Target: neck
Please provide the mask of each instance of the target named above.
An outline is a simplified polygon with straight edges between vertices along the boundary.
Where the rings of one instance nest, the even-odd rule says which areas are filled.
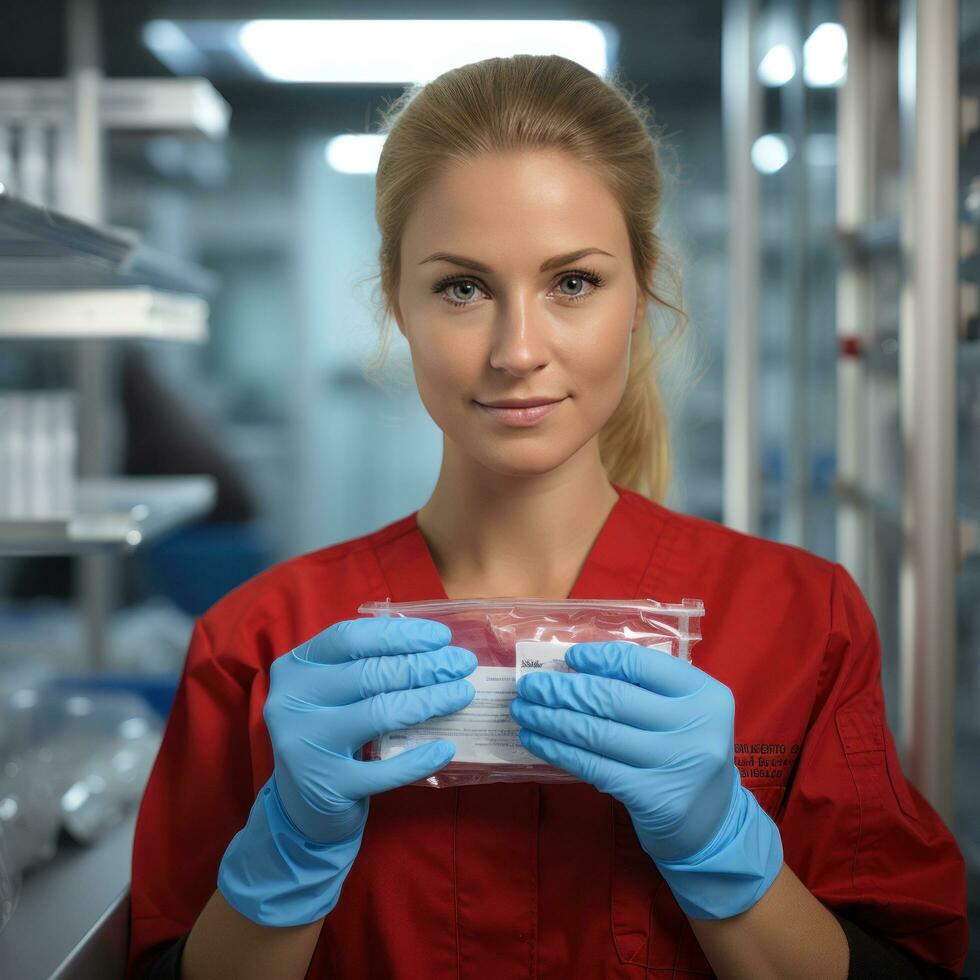
[[[570,459],[562,468],[542,475],[514,477],[486,471],[445,452],[439,478],[430,499],[417,511],[417,520],[449,598],[512,596],[566,597],[574,584],[592,545],[619,496],[599,462],[597,451],[589,460]]]

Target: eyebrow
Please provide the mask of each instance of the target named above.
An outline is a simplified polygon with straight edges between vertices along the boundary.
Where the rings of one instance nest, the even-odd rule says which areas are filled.
[[[435,261],[444,261],[492,275],[493,270],[484,263],[461,256],[443,252],[436,252],[421,261],[419,265]],[[613,257],[612,254],[596,247],[588,247],[554,256],[541,264],[539,271],[543,272],[548,270],[574,261],[588,254],[599,253]]]

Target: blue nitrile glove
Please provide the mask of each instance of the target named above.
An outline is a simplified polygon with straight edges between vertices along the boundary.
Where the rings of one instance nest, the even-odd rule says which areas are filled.
[[[386,760],[364,761],[354,756],[365,743],[383,734],[463,709],[476,695],[472,683],[461,679],[478,665],[473,652],[448,645],[452,631],[442,623],[414,618],[384,617],[339,621],[271,664],[270,687],[263,713],[274,749],[274,771],[254,801],[247,823],[231,841],[220,863],[217,886],[230,905],[246,917],[262,925],[285,926],[310,923],[332,911],[360,846],[371,795],[423,779],[444,766],[456,751],[455,743],[441,738]]]
[[[577,643],[566,649],[565,662],[578,673],[542,671],[521,676],[510,712],[521,727],[520,740],[529,751],[617,798],[628,810],[641,845],[656,864],[686,915],[696,918],[717,919],[733,916],[753,906],[771,885],[782,866],[782,846],[778,828],[742,783],[734,761],[733,727],[734,699],[730,689],[699,669],[664,652],[626,641]]]

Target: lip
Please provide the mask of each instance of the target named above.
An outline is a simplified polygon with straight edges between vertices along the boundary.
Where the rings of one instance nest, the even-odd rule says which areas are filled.
[[[479,403],[488,407],[501,408],[525,408],[554,403],[561,400],[541,397],[524,398],[502,399],[494,403]]]
[[[522,427],[533,426],[556,409],[565,399],[559,400],[544,404],[526,407],[495,407],[476,402],[478,406],[498,421],[509,426]]]

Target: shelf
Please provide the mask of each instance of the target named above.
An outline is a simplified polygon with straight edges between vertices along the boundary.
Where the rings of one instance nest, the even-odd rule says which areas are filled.
[[[108,271],[119,267],[129,258],[136,244],[135,237],[118,231],[96,228],[56,212],[24,202],[0,191],[0,282],[16,284],[21,272],[26,279],[36,266],[46,265],[50,276],[57,276],[60,270],[71,273],[80,264],[86,269]]]
[[[227,133],[231,108],[208,80],[203,78],[102,78],[100,82],[99,116],[105,128],[142,132],[192,135],[213,139],[224,137]],[[0,122],[27,119],[52,126],[63,126],[72,116],[73,95],[71,82],[59,79],[12,78],[0,81]]]
[[[25,202],[6,193],[0,184],[0,288],[21,290],[79,288],[98,289],[141,285],[166,290],[203,295],[214,293],[218,279],[206,269],[173,258],[141,244],[136,233],[129,230],[97,227],[52,210]]]
[[[207,269],[179,259],[145,245],[138,243],[125,267],[115,271],[112,281],[103,284],[108,286],[145,285],[165,290],[209,296],[216,292],[219,278]]]
[[[77,514],[65,519],[0,519],[0,555],[58,555],[110,551],[131,551],[149,537],[160,534],[206,514],[212,508],[216,494],[216,482],[211,476],[81,478],[76,489]]]
[[[13,978],[122,977],[119,967],[124,965],[127,921],[128,899],[133,841],[137,812],[136,808],[93,845],[83,846],[63,837],[53,858],[26,870],[20,895],[12,916],[0,933],[0,976]]]
[[[207,339],[208,303],[199,297],[155,291],[143,286],[111,290],[53,290],[40,292],[0,291],[0,338],[35,339],[62,338],[145,338],[200,343]]]

